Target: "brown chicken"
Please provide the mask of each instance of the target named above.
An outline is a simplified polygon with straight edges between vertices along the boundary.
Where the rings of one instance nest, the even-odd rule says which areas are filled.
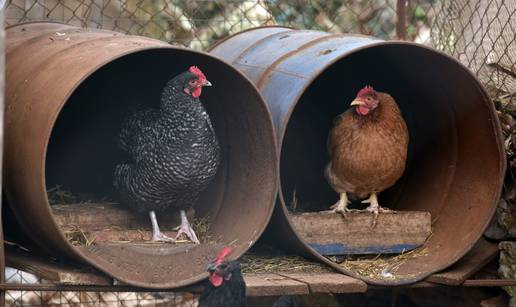
[[[388,94],[376,91],[369,85],[360,90],[351,104],[352,107],[337,117],[328,139],[328,148],[330,159],[325,171],[326,178],[334,190],[340,194],[340,200],[330,208],[344,215],[351,210],[347,208],[349,202],[347,192],[354,198],[363,199],[369,197],[364,203],[371,203],[366,210],[373,213],[377,216],[378,212],[387,210],[380,207],[378,203],[377,194],[393,185],[403,174],[406,162],[409,136],[406,124],[394,99]]]

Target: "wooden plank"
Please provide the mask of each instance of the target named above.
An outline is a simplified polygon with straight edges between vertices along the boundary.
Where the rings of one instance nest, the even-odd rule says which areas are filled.
[[[512,286],[516,286],[516,279],[472,279],[470,280],[466,280],[462,285],[462,286],[467,287],[493,287]]]
[[[245,274],[244,278],[246,285],[246,296],[268,296],[291,295],[301,295],[308,294],[309,290],[307,284],[276,274]]]
[[[367,284],[362,281],[342,274],[334,273],[277,273],[280,275],[307,284],[308,288],[311,293],[361,293],[367,291]]]
[[[498,255],[498,245],[494,243],[489,242],[482,237],[475,245],[472,250],[456,263],[449,268],[441,272],[432,275],[427,278],[426,281],[447,285],[460,285],[467,279],[473,275],[492,260]]]
[[[108,286],[113,284],[113,280],[109,277],[89,267],[75,267],[69,264],[65,264],[57,263],[51,260],[33,256],[27,253],[12,249],[13,248],[6,248],[6,262],[8,266],[27,272],[31,273],[43,279],[61,284],[78,285],[95,285]]]
[[[399,253],[413,249],[423,244],[431,232],[431,217],[429,212],[398,211],[383,212],[378,215],[376,225],[372,228],[373,214],[366,212],[347,213],[346,217],[329,211],[322,212],[296,213],[289,215],[295,229],[309,244],[313,248],[324,255],[365,254],[378,254]]]
[[[151,229],[151,225],[150,220],[147,214],[136,214],[122,205],[114,203],[82,203],[78,204],[52,205],[51,208],[58,225],[62,227],[78,227],[83,229],[92,230],[111,229],[115,228],[124,229]],[[157,218],[161,229],[171,229],[180,224],[180,217],[178,212],[168,212],[157,215]],[[188,219],[192,220],[194,214],[194,210],[188,210],[187,215]]]

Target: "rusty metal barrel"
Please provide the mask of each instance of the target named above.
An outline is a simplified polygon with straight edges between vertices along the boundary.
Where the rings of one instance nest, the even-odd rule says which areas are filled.
[[[280,177],[279,202],[269,229],[279,245],[319,260],[340,271],[374,284],[387,285],[405,284],[421,280],[430,274],[445,269],[467,253],[481,236],[493,214],[500,195],[505,167],[505,157],[499,124],[492,102],[475,76],[456,60],[442,53],[419,44],[397,41],[385,41],[368,36],[333,34],[309,30],[298,30],[274,26],[253,29],[233,35],[213,47],[210,52],[232,64],[252,80],[265,98],[273,117],[280,154]],[[406,172],[393,188],[380,194],[380,203],[396,210],[430,211],[433,222],[433,233],[424,246],[424,252],[397,265],[396,278],[389,276],[382,278],[372,277],[342,266],[320,255],[305,242],[289,221],[289,208],[293,201],[304,211],[326,210],[337,201],[337,195],[326,182],[323,170],[328,161],[326,142],[329,130],[335,117],[346,109],[360,88],[370,84],[378,90],[389,92],[398,102],[409,129],[410,138]]]
[[[232,257],[239,257],[254,244],[265,228],[272,214],[277,194],[277,155],[273,126],[269,111],[259,92],[248,78],[230,65],[208,54],[170,45],[157,40],[107,31],[84,29],[62,24],[45,22],[16,25],[7,29],[6,107],[4,177],[8,201],[19,223],[28,236],[53,255],[69,257],[90,264],[125,283],[138,286],[157,288],[172,288],[188,285],[207,277],[206,265],[224,244],[235,247]],[[72,245],[58,226],[46,192],[58,183],[87,195],[108,196],[113,190],[113,171],[120,158],[116,141],[124,117],[137,105],[157,106],[163,86],[173,77],[192,65],[200,67],[214,86],[203,91],[202,100],[211,118],[222,149],[222,161],[216,177],[195,208],[195,215],[209,220],[209,240],[201,244],[138,244],[126,243]],[[148,217],[143,217],[140,226],[150,232]]]

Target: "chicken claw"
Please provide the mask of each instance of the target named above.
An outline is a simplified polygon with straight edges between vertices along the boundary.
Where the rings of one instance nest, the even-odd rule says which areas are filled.
[[[200,244],[200,242],[197,237],[195,233],[187,219],[186,214],[187,213],[183,210],[180,211],[181,217],[181,225],[174,229],[178,231],[175,238],[176,240],[183,234],[185,234],[192,242],[196,244]]]
[[[167,236],[160,231],[157,220],[156,215],[154,211],[150,211],[149,214],[151,220],[152,228],[153,228],[152,241],[161,242],[174,243],[176,240]]]
[[[344,218],[348,212],[358,211],[353,209],[348,209],[347,207],[350,202],[349,201],[346,193],[341,193],[340,196],[340,200],[335,204],[330,207],[330,208],[333,213],[340,213]]]
[[[374,214],[373,218],[372,227],[373,228],[375,227],[377,220],[379,212],[387,212],[392,210],[385,208],[383,208],[379,205],[376,193],[374,193],[370,195],[369,199],[362,201],[362,203],[370,203],[370,204],[365,210]]]

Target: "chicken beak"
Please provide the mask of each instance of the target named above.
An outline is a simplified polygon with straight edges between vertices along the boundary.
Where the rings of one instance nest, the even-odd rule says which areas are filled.
[[[354,99],[350,105],[351,106],[359,105],[363,105],[366,104],[362,101],[358,99],[355,99],[355,101]]]
[[[212,86],[212,83],[210,81],[206,80],[205,80],[203,84],[203,86]]]
[[[213,263],[210,263],[208,264],[206,269],[208,270],[206,271],[215,271],[215,270],[217,266],[216,264],[212,262]]]

